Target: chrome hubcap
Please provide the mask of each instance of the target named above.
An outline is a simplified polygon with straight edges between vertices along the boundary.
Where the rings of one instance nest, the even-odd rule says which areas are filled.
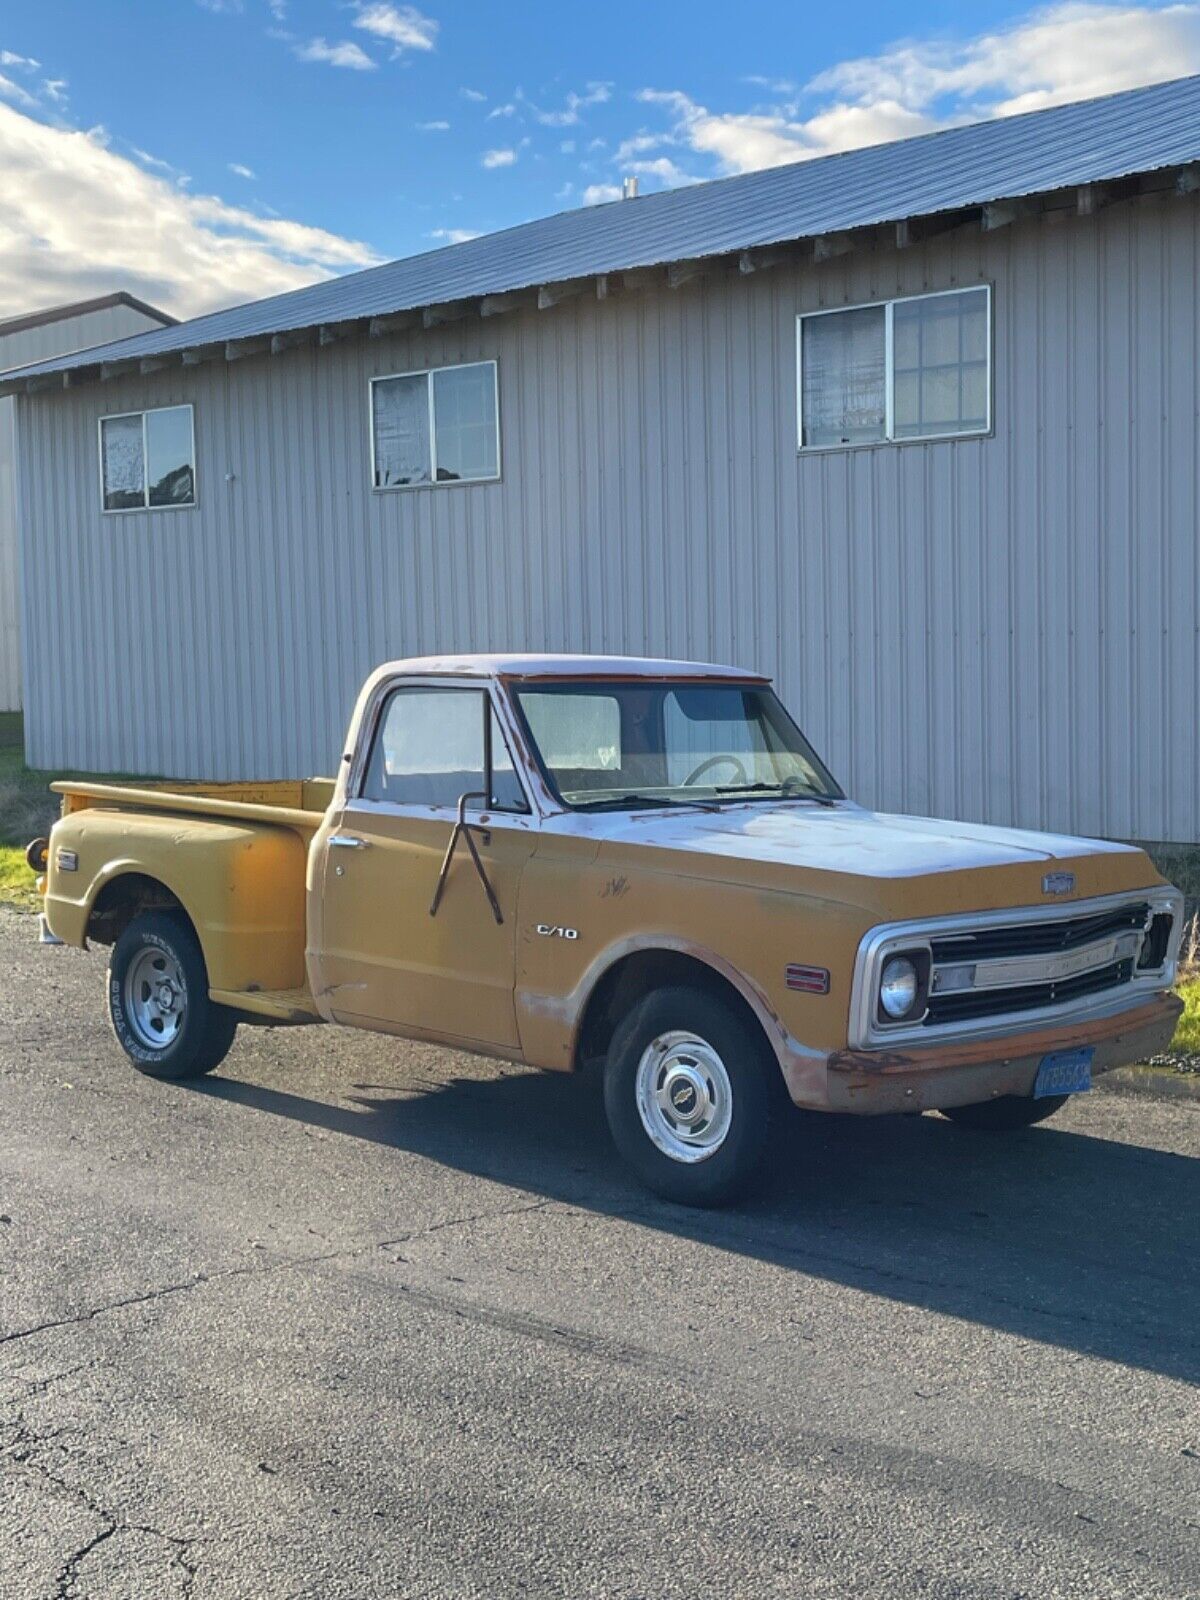
[[[186,1008],[186,985],[180,965],[170,953],[157,947],[146,947],[134,957],[126,973],[124,984],[124,1008],[130,1028],[140,1043],[149,1049],[160,1050],[169,1046],[177,1036],[183,1024]]]
[[[710,1044],[687,1032],[677,1031],[658,1036],[643,1052],[636,1075],[637,1106],[644,1129],[656,1147],[673,1160],[692,1164],[711,1156],[722,1145],[728,1133],[732,1115],[732,1087],[722,1060]]]

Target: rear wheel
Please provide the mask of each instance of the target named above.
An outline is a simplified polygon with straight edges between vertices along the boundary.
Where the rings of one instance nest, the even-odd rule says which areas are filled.
[[[1013,1131],[1040,1123],[1056,1113],[1070,1096],[1048,1096],[1036,1099],[1024,1096],[1000,1096],[989,1101],[942,1109],[941,1115],[960,1125],[983,1131]]]
[[[114,1034],[134,1066],[149,1076],[177,1080],[203,1075],[219,1065],[232,1045],[237,1025],[236,1013],[209,1000],[207,970],[195,932],[183,914],[154,912],[137,916],[124,930],[114,946],[108,974],[108,1008]]]
[[[778,1069],[762,1037],[731,1006],[699,990],[682,987],[659,990],[642,999],[616,1029],[605,1066],[604,1099],[611,1132],[620,1153],[647,1186],[668,1200],[695,1206],[721,1205],[745,1191],[758,1175],[771,1125]]]

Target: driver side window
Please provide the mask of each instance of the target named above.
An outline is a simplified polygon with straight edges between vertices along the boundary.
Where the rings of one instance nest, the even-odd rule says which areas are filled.
[[[524,795],[486,692],[480,689],[403,686],[391,691],[378,721],[373,746],[361,789],[361,798],[372,801],[454,810],[464,792],[481,796],[485,786],[485,713],[491,724],[493,793],[488,802],[479,797],[470,803],[469,810],[527,811]]]

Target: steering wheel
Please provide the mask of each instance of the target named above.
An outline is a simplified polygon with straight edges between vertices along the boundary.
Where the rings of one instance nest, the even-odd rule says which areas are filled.
[[[683,787],[694,785],[702,775],[714,766],[724,763],[736,768],[739,782],[743,784],[749,784],[748,773],[739,757],[731,753],[727,754],[717,754],[705,759],[684,779]]]

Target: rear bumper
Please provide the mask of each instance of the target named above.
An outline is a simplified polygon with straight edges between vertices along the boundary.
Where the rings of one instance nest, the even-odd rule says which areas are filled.
[[[1115,1016],[1000,1039],[896,1051],[846,1051],[830,1057],[827,1068],[827,1110],[862,1114],[902,1113],[972,1104],[1003,1095],[1029,1096],[1041,1059],[1050,1052],[1087,1046],[1094,1048],[1093,1076],[1148,1057],[1168,1047],[1184,1004],[1175,994],[1165,993]]]

